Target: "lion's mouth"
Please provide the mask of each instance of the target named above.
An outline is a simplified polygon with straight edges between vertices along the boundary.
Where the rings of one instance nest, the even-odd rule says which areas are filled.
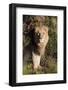
[[[45,41],[45,39],[43,38],[35,38],[35,43],[38,44],[43,44]]]
[[[42,37],[40,40],[40,43],[43,43],[44,41],[44,39]]]

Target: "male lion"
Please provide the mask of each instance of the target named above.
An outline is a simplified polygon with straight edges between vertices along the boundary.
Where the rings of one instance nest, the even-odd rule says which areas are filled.
[[[47,27],[43,25],[44,26],[39,26],[35,27],[33,37],[34,42],[33,43],[33,47],[32,54],[33,66],[34,70],[40,68],[41,67],[40,64],[41,56],[44,54],[45,48],[47,44],[49,39],[48,32],[48,27]]]

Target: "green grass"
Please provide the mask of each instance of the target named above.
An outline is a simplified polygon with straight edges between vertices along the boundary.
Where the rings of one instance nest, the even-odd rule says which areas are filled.
[[[51,73],[49,74],[57,73],[57,63],[55,59],[55,58],[50,57],[49,56],[47,60],[41,60],[41,63],[42,69],[38,69],[34,71],[32,67],[32,63],[31,62],[27,64],[26,63],[23,67],[23,74],[26,75],[30,74],[28,75],[33,74],[46,74]],[[42,63],[43,61],[44,65]]]
[[[44,72],[47,73],[57,73],[57,63],[54,58],[51,58],[51,56],[47,62],[47,67],[45,66]]]

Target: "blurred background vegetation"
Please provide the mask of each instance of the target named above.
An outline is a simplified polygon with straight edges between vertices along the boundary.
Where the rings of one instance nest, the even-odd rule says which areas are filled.
[[[24,46],[23,50],[24,54],[23,55],[23,74],[27,75],[28,74],[40,74],[53,73],[57,73],[57,16],[41,16],[27,15],[23,15],[23,48]],[[27,50],[26,47],[29,46],[29,45],[31,41],[31,39],[28,34],[32,28],[33,29],[35,27],[40,25],[40,22],[41,21],[42,25],[43,25],[47,26],[49,29],[48,33],[49,35],[49,40],[45,51],[44,55],[41,59],[41,63],[40,63],[43,68],[42,70],[38,70],[35,72],[33,71],[32,66],[32,62],[31,55],[29,55],[30,48],[27,52]],[[39,22],[39,18],[37,21],[37,17],[41,17],[41,20],[40,21]]]

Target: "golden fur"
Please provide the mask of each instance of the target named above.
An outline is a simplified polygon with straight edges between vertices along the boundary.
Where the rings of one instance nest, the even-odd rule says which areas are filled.
[[[33,64],[33,68],[36,69],[40,67],[40,63],[41,57],[44,53],[46,45],[47,45],[49,39],[48,32],[48,27],[44,26],[37,26],[35,29],[35,33],[39,34],[38,33],[40,34],[39,42],[36,42],[37,46],[37,48],[36,48],[39,53],[39,55],[34,52],[32,52],[32,56]],[[36,37],[33,38],[36,40]],[[35,48],[35,47],[34,46],[34,48]]]

